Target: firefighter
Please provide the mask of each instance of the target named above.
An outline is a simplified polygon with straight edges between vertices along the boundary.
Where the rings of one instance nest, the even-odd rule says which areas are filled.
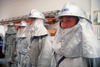
[[[29,52],[29,56],[30,60],[29,65],[31,67],[50,67],[51,61],[52,51],[51,42],[51,38],[49,33],[45,27],[44,26],[44,22],[45,18],[43,14],[44,13],[42,13],[36,9],[34,9],[30,12],[29,16],[29,20],[30,20],[29,24],[29,28],[27,28],[29,31],[30,42],[29,46],[30,44],[29,48],[30,46]]]
[[[99,58],[100,56],[100,46],[97,39],[96,38],[93,32],[92,27],[92,22],[88,19],[86,14],[84,10],[76,4],[72,2],[69,2],[65,4],[60,13],[58,16],[60,20],[61,20],[59,24],[59,28],[55,37],[55,39],[52,46],[54,51],[54,54],[52,58],[51,67],[92,67],[92,65],[94,65],[91,59],[95,58]],[[96,67],[95,65],[94,67]]]
[[[15,44],[16,36],[16,32],[17,34],[14,22],[9,22],[8,26],[8,30],[6,32],[4,40],[3,48],[3,52],[5,55],[5,59],[8,63],[7,66],[10,67],[11,67],[12,63],[13,64],[15,60],[15,48],[16,42]]]
[[[28,59],[27,52],[28,54],[27,50],[28,52],[27,46],[28,48],[28,44],[26,42],[27,35],[25,33],[26,29],[28,25],[29,24],[25,21],[21,21],[20,26],[19,24],[19,28],[16,38],[17,44],[16,51],[17,55],[15,65],[17,67],[27,67],[27,61],[28,63],[27,57]]]

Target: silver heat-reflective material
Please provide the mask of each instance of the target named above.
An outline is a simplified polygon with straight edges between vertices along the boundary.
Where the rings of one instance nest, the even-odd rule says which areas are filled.
[[[29,39],[31,40],[29,46],[30,44],[29,48],[30,47],[29,55],[30,59],[30,65],[32,65],[32,67],[50,67],[51,61],[52,51],[51,42],[51,38],[49,33],[46,28],[45,29],[43,22],[45,22],[41,19],[37,19],[33,22],[34,23],[30,25],[28,29],[29,30],[29,34],[27,35],[31,38]]]
[[[66,29],[63,30],[59,25],[59,28],[56,35],[54,40],[55,40],[53,43],[53,48],[56,53],[60,55],[62,55],[66,57],[80,57],[91,58],[95,58],[100,57],[100,46],[98,42],[98,41],[94,35],[92,28],[92,24],[88,21],[86,19],[80,18],[79,22],[73,27]]]
[[[44,20],[40,19],[36,19],[33,23],[34,24],[29,25],[29,27],[27,29],[29,34],[28,35],[28,36],[32,35],[30,36],[40,36],[44,35],[49,34],[49,33],[45,27],[44,26]]]

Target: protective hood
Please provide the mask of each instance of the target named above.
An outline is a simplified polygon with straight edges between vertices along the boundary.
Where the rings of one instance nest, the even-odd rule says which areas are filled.
[[[28,29],[30,34],[27,34],[32,36],[30,37],[37,36],[43,36],[49,34],[49,33],[45,27],[44,28],[43,20],[41,19],[37,19],[32,23],[34,24],[29,25]]]
[[[27,27],[23,28],[25,29],[19,29],[17,33],[17,36],[15,36],[19,38],[20,37],[28,37],[26,33],[28,33],[26,31]]]
[[[98,41],[94,35],[92,28],[92,24],[88,21],[86,19],[80,18],[78,19],[80,19],[78,23],[74,26],[70,28],[64,29],[62,29],[59,25],[59,28],[55,37],[53,44],[53,48],[56,53],[62,55],[66,57],[82,57],[91,58],[95,58],[100,57],[100,46]]]
[[[7,28],[9,29],[5,32],[8,34],[14,34],[18,32],[16,31],[15,27],[11,27],[13,28]]]

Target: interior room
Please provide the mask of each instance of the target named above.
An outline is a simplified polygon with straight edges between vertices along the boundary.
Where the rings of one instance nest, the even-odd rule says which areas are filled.
[[[25,43],[28,42],[30,42],[34,44],[32,40],[34,40],[34,38],[37,38],[41,36],[38,40],[38,44],[40,45],[40,43],[44,43],[48,45],[51,44],[51,49],[53,49],[55,53],[57,48],[54,49],[53,43],[54,44],[59,44],[60,40],[59,38],[64,39],[64,37],[62,38],[60,37],[64,35],[60,35],[61,33],[64,34],[60,30],[64,29],[62,28],[61,29],[58,27],[62,27],[63,17],[63,16],[67,16],[62,14],[62,16],[60,16],[63,11],[63,10],[66,6],[65,4],[69,2],[72,2],[76,4],[83,9],[87,16],[85,19],[89,22],[91,23],[91,28],[93,33],[91,36],[91,30],[86,32],[86,31],[84,32],[89,34],[84,34],[83,36],[80,36],[77,34],[74,35],[79,36],[80,39],[82,37],[87,40],[84,44],[98,44],[96,42],[98,41],[100,46],[100,13],[100,0],[0,0],[0,36],[2,40],[0,42],[2,42],[0,46],[0,67],[32,67],[34,66],[20,66],[22,62],[18,62],[20,63],[16,66],[17,61],[24,61],[22,60],[18,60],[18,58],[15,64],[15,60],[13,63],[7,63],[9,62],[4,58],[6,58],[6,54],[2,52],[4,48],[4,44],[7,43],[8,43],[6,38],[7,38],[8,35],[6,36],[8,30],[10,25],[9,26],[10,22],[13,22],[15,27],[16,33],[15,39],[12,39],[13,40],[20,40],[15,43],[17,43],[21,40],[17,38],[17,35],[20,39],[20,37],[26,36],[27,42],[25,39],[25,41],[23,40]],[[31,17],[30,15],[34,16],[35,14],[33,15],[31,14],[33,9],[34,10],[36,9],[37,13],[39,9],[39,11],[45,18],[42,17],[42,20],[37,20],[37,17]],[[22,21],[26,21],[24,22],[28,24],[27,25],[25,28],[24,32],[21,31],[21,26],[20,26]],[[34,22],[34,25],[29,27],[30,23],[31,25],[30,19],[31,21],[33,20],[42,21],[43,19],[43,24],[41,23],[39,23],[35,24]],[[70,34],[64,36],[69,39],[65,41],[63,41],[64,43],[71,40],[68,40],[75,37]],[[50,36],[51,38],[51,42],[49,43],[47,43],[49,39],[47,38],[46,40],[44,37],[46,37],[46,36]],[[36,54],[39,51],[37,51],[33,53],[37,55],[38,55],[38,59],[39,58],[43,56]],[[35,61],[34,59],[34,63],[37,62],[36,65],[40,64],[38,63],[39,60]],[[14,53],[17,52],[18,54],[17,50],[17,46],[12,49],[16,48],[16,51],[15,49]],[[43,37],[46,42],[41,42]],[[97,39],[97,41],[92,42],[92,39]],[[66,66],[61,66],[60,63],[58,67],[68,67]],[[98,66],[91,66],[94,67],[100,67],[100,64],[96,65]],[[92,49],[91,46],[89,47],[85,49]],[[39,45],[39,50],[41,48],[42,51],[42,46],[40,46]],[[29,50],[30,52],[31,48],[27,48],[27,50]],[[35,67],[45,67],[45,66],[37,66]],[[61,46],[57,46],[55,47],[59,47],[59,51],[60,49]],[[76,36],[76,40],[81,41],[77,38]],[[72,44],[74,43],[74,39],[71,43]],[[26,35],[26,32],[25,34],[23,33],[27,31],[28,31]],[[89,39],[91,40],[91,42],[88,42]],[[68,16],[72,16],[73,14],[71,15],[66,15]],[[78,16],[78,20],[80,18],[80,16]],[[27,34],[30,32],[32,32],[31,34]],[[95,37],[91,37],[93,34],[94,36]],[[41,52],[39,52],[39,54],[43,53]],[[64,53],[64,56],[66,54],[68,53]],[[53,63],[49,61],[48,63]],[[40,17],[39,19],[41,19],[41,14]],[[33,30],[34,31],[29,31],[29,30]],[[93,45],[92,45],[93,48],[95,46]],[[52,65],[48,67],[53,67],[52,66]],[[82,32],[84,31],[82,28]],[[86,35],[86,39],[84,36]],[[34,46],[34,47],[38,47],[38,46]],[[96,49],[97,48],[98,46],[95,47]],[[100,60],[98,60],[99,64],[100,62],[99,62]],[[45,27],[45,30],[41,30],[44,29]],[[23,34],[19,33],[22,32]],[[32,48],[34,48],[33,47],[31,44]],[[70,10],[71,9],[67,10],[70,11]],[[79,14],[78,11],[77,14]],[[83,17],[81,17],[81,18],[85,18]],[[11,40],[11,38],[10,39],[7,40]],[[47,48],[48,50],[50,49],[48,48]],[[94,51],[96,51],[94,48]],[[18,49],[20,50],[19,52],[22,50]],[[65,50],[67,52],[68,50]],[[60,51],[57,52],[60,53]],[[71,54],[72,53],[68,54],[71,55]],[[72,58],[74,56],[73,54]],[[73,9],[75,12],[74,8]],[[78,15],[73,15],[76,16]],[[38,49],[33,49],[36,50]],[[63,53],[61,53],[62,54],[63,56]],[[89,54],[88,57],[90,56]],[[29,61],[28,59],[27,62]],[[70,8],[69,6],[68,8]],[[66,9],[65,11],[67,11]],[[66,30],[62,30],[64,31]],[[76,33],[75,31],[74,33]],[[43,34],[44,36],[42,36]],[[91,38],[87,38],[89,37]],[[10,48],[12,48],[11,46]],[[65,48],[67,49],[67,47]],[[6,49],[8,49],[7,47]],[[78,49],[77,47],[76,49]],[[45,51],[45,49],[43,50]],[[63,50],[65,49],[61,49]],[[70,50],[72,49],[68,49]],[[45,53],[47,52],[43,52]],[[96,56],[95,54],[94,56]],[[64,61],[60,61],[62,62]],[[9,65],[11,64],[11,66]],[[30,65],[29,63],[28,65]],[[85,67],[84,65],[83,67]],[[35,37],[32,37],[33,36]],[[29,38],[29,41],[28,40]],[[36,42],[37,40],[35,41]],[[75,42],[76,44],[76,41]],[[19,49],[19,46],[18,47]],[[52,53],[53,55],[53,52]],[[47,67],[49,66],[46,66]]]

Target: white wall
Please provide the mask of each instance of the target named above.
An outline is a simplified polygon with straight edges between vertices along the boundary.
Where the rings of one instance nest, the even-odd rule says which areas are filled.
[[[100,10],[100,0],[91,0],[91,20],[93,23],[93,12],[97,10]],[[94,30],[96,28],[96,27],[100,27],[100,25],[93,25]],[[94,32],[95,32],[96,31],[94,31]],[[98,38],[98,37],[97,36],[97,38]],[[100,40],[99,41],[100,43]]]
[[[29,12],[33,9],[37,9],[43,12],[45,11],[60,10],[61,10],[65,3],[69,1],[75,2],[75,3],[79,5],[87,12],[91,12],[90,9],[91,11],[90,7],[91,7],[90,3],[91,5],[91,0],[0,0],[0,10],[1,8],[0,13],[0,20],[3,19],[8,19],[13,17],[22,16],[28,14],[29,14]]]
[[[2,25],[0,25],[0,36],[2,34],[4,38],[5,35],[6,30],[7,32],[7,27]]]
[[[91,0],[91,20],[93,23],[93,11],[100,10],[100,0]]]

